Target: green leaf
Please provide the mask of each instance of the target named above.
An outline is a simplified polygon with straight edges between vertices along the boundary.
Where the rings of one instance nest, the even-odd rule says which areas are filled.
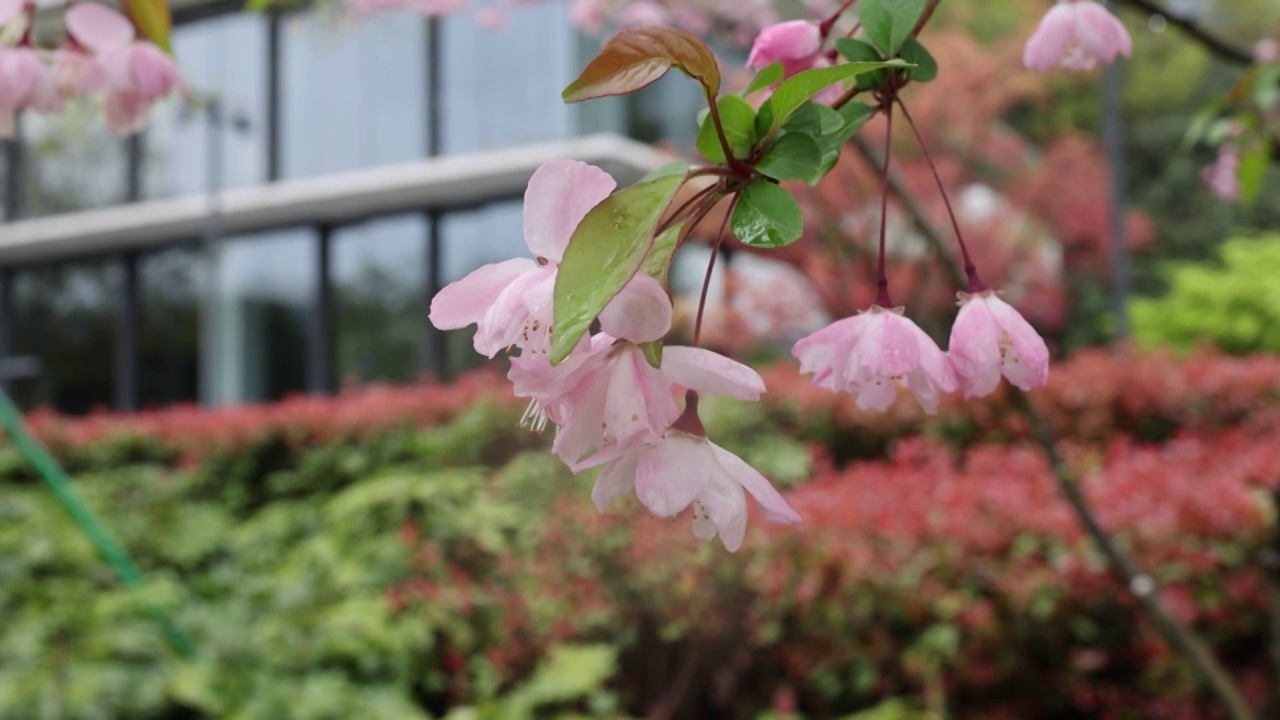
[[[721,81],[719,67],[713,54],[697,37],[685,32],[667,28],[648,27],[623,30],[609,39],[576,80],[563,90],[562,97],[567,102],[576,102],[599,97],[631,93],[641,89],[662,77],[672,66],[676,67],[700,83],[709,97],[718,95]]]
[[[679,244],[685,225],[683,221],[669,228],[656,238],[644,262],[644,271],[664,286],[668,284],[671,260]]]
[[[908,64],[899,60],[884,62],[852,62],[831,67],[811,69],[797,74],[781,83],[770,99],[771,111],[773,115],[772,127],[776,128],[788,119],[803,103],[831,85],[849,80],[862,74],[885,68],[912,67]]]
[[[754,109],[739,95],[726,95],[718,99],[717,104],[726,139],[735,157],[744,158],[749,155],[756,139],[754,125],[756,117]],[[713,162],[720,163],[726,160],[709,111],[702,120],[696,144],[698,149],[705,157]]]
[[[1273,110],[1280,102],[1280,65],[1275,65],[1264,69],[1260,71],[1254,85],[1253,97],[1257,105],[1264,111]]]
[[[661,368],[664,343],[660,340],[649,342],[638,345],[647,362],[655,369]]]
[[[694,166],[691,162],[674,162],[663,166],[649,173],[642,178],[640,182],[643,182],[673,175],[685,176]]]
[[[775,62],[760,70],[742,93],[744,97],[748,96],[763,89],[776,84],[782,81],[784,76],[784,70],[783,65],[779,62]]]
[[[760,173],[778,180],[807,180],[817,171],[822,162],[822,153],[816,141],[809,135],[797,132],[791,132],[783,135],[771,145],[756,167]]]
[[[927,0],[862,0],[859,6],[858,15],[864,29],[873,44],[881,51],[883,56],[891,58],[896,56],[922,16]]]
[[[172,54],[170,35],[172,22],[169,4],[167,0],[124,0],[123,4],[127,15],[133,22],[142,36],[167,53]]]
[[[757,138],[763,138],[769,135],[775,128],[772,102],[772,98],[766,100],[761,105],[757,111],[755,123],[755,130]]]
[[[880,52],[871,44],[862,40],[849,38],[841,38],[836,40],[836,47],[842,57],[851,62],[873,62],[882,60]],[[858,87],[864,90],[869,90],[885,86],[887,79],[887,70],[878,70],[871,73],[865,74],[857,78]]]
[[[783,124],[782,129],[786,132],[797,132],[815,136],[822,134],[822,117],[818,108],[820,107],[828,111],[833,112],[829,107],[810,101],[806,101],[792,113],[791,117]]]
[[[908,37],[901,49],[900,57],[904,60],[915,65],[907,74],[912,81],[919,82],[927,82],[936,78],[938,74],[938,66],[936,61],[926,48],[914,37]]]
[[[571,237],[558,270],[554,293],[554,317],[551,362],[556,365],[564,360],[603,309],[640,268],[654,243],[653,230],[685,178],[680,175],[668,175],[617,191],[589,212]]]
[[[757,181],[742,191],[732,215],[731,225],[734,235],[746,245],[759,248],[776,248],[788,245],[801,237],[803,233],[803,219],[799,205],[787,190],[769,181]]]
[[[861,129],[868,119],[875,114],[876,108],[860,103],[850,102],[836,111],[826,108],[820,108],[835,116],[830,120],[826,113],[822,113],[825,132],[816,138],[822,154],[822,162],[813,175],[808,178],[809,184],[815,184],[831,170],[837,162],[845,144]]]
[[[1242,155],[1237,175],[1241,188],[1241,203],[1247,208],[1253,205],[1261,192],[1269,161],[1268,147],[1264,144],[1253,148]]]

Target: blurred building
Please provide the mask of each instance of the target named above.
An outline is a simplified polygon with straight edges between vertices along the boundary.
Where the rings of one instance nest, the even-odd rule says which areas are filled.
[[[127,409],[183,402],[218,404],[272,400],[293,392],[333,392],[345,381],[409,381],[425,373],[447,376],[469,361],[466,338],[435,332],[425,319],[433,290],[486,263],[524,254],[519,197],[533,168],[552,157],[573,156],[602,165],[628,183],[660,161],[658,154],[634,140],[691,133],[692,129],[665,127],[665,117],[693,117],[693,110],[663,113],[665,106],[697,103],[670,83],[651,88],[649,97],[565,106],[559,94],[600,42],[573,30],[564,4],[544,3],[515,8],[505,29],[485,29],[468,15],[432,20],[397,12],[357,22],[321,8],[278,14],[241,12],[238,4],[193,3],[176,8],[173,48],[193,96],[158,107],[146,132],[128,140],[111,137],[93,108],[71,108],[60,118],[26,114],[0,163],[0,375],[19,404],[80,412],[100,407]]]

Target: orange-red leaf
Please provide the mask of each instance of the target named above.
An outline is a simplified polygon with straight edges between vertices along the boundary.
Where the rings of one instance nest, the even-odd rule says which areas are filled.
[[[667,28],[636,28],[622,31],[612,37],[576,80],[565,89],[562,95],[566,102],[575,102],[605,96],[625,94],[639,90],[660,78],[673,66],[700,82],[711,96],[717,95],[720,87],[720,72],[714,55],[697,37],[685,32]]]

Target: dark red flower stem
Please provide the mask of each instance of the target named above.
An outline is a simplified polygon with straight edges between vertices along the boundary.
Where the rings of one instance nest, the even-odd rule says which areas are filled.
[[[968,285],[967,292],[976,293],[987,290],[987,286],[982,280],[969,253],[954,210],[939,173],[920,132],[904,103],[897,97],[897,102],[920,147],[929,166],[945,205],[958,242],[962,257]]]
[[[846,0],[838,10],[819,24],[819,28],[821,36],[824,41],[829,35],[834,25],[839,19],[857,0]]]
[[[689,389],[686,393],[686,405],[680,417],[671,425],[671,429],[679,431],[697,437],[706,437],[706,430],[700,419],[698,411],[699,397],[695,391]]]
[[[693,341],[694,347],[699,345],[702,326],[709,287],[720,249],[726,233],[729,221],[737,204],[739,196],[735,195],[723,218],[711,249],[711,253],[700,296],[695,322]]]
[[[888,283],[886,263],[887,210],[890,180],[889,175],[892,150],[892,136],[893,122],[892,101],[884,102],[884,110],[886,118],[886,130],[883,167],[882,194],[879,241],[879,253],[877,273],[877,294],[874,304],[887,309],[893,307],[888,291]]]

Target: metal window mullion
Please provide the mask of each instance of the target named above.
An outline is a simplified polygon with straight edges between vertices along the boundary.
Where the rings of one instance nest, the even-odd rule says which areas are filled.
[[[139,348],[140,335],[139,268],[137,252],[125,252],[120,255],[122,272],[117,320],[114,366],[114,407],[118,410],[136,410],[139,406],[140,353]]]
[[[271,11],[268,22],[267,51],[268,67],[266,109],[266,175],[267,182],[275,182],[281,178],[282,150],[280,141],[282,120],[281,99],[282,74],[281,63],[282,48],[281,39],[281,17],[277,11]]]
[[[13,354],[12,303],[13,271],[4,267],[0,272],[0,366],[5,366]],[[0,386],[6,394],[11,392],[10,376],[5,372],[0,372]]]
[[[317,248],[316,283],[312,309],[307,358],[308,378],[308,391],[318,394],[331,394],[334,390],[335,365],[334,320],[334,304],[332,274],[332,228],[327,226],[318,227]]]

